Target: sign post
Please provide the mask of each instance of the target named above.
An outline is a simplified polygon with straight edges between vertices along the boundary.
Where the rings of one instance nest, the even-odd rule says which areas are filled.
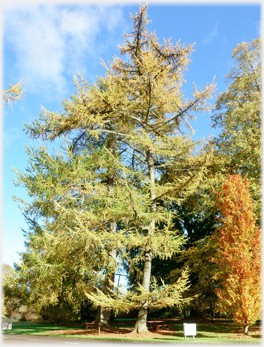
[[[193,340],[195,335],[196,337],[196,324],[194,323],[185,323],[183,324],[184,330],[184,335],[186,340],[187,336],[193,336]]]

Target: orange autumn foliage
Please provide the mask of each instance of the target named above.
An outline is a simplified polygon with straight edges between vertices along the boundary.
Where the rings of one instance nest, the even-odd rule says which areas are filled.
[[[213,238],[218,245],[218,252],[212,260],[219,265],[219,272],[217,277],[221,282],[221,286],[215,290],[218,297],[218,305],[221,312],[230,312],[235,324],[241,325],[246,328],[254,323],[261,316],[261,233],[260,229],[256,224],[256,218],[253,211],[253,202],[250,196],[248,181],[247,179],[243,180],[240,174],[238,175],[228,175],[227,179],[223,184],[222,192],[218,192],[217,199],[217,205],[219,209],[220,215],[218,219],[219,225]]]

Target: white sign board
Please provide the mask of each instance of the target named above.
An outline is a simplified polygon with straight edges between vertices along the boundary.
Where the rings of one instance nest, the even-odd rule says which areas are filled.
[[[185,340],[187,336],[193,336],[193,340],[195,335],[196,337],[196,324],[194,323],[185,323],[183,324],[184,328],[184,332]]]
[[[5,330],[12,330],[12,319],[4,319],[2,322],[2,329]]]

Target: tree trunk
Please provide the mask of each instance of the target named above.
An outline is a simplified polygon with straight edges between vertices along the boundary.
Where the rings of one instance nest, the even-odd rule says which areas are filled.
[[[105,308],[98,306],[96,316],[94,323],[94,328],[98,328],[98,324],[100,321],[100,326],[101,328],[110,327],[110,323],[111,309]],[[106,287],[105,292],[108,292],[109,289],[113,289],[113,286],[110,284],[109,279],[113,282],[114,282],[115,276],[116,253],[116,249],[114,249],[109,251],[109,266],[107,270],[109,270],[109,272],[105,275],[107,276],[106,281]],[[112,223],[112,227],[115,227],[116,230],[116,223]]]
[[[93,328],[98,329],[98,324],[100,321],[100,328],[107,328],[111,325],[109,323],[110,319],[111,309],[105,309],[100,306],[98,306],[95,320],[93,326]]]
[[[139,310],[136,322],[134,329],[134,332],[138,333],[142,333],[148,331],[147,326],[147,324],[148,302],[146,301]],[[143,273],[143,282],[142,284],[145,289],[149,289],[150,278],[151,270],[152,256],[152,252],[150,251],[145,253],[145,257]]]
[[[245,326],[244,330],[244,334],[247,335],[248,335],[248,326]]]
[[[147,158],[149,175],[150,183],[151,183],[150,188],[150,196],[152,200],[151,209],[152,212],[156,212],[155,191],[155,175],[154,162],[150,152],[151,151],[147,151]],[[136,322],[134,329],[134,332],[138,333],[142,333],[148,331],[147,326],[148,302],[149,301],[145,301],[139,310]],[[149,290],[150,279],[151,273],[151,269],[153,254],[152,249],[146,250],[145,255],[144,265],[143,272],[143,278],[142,285],[144,289]],[[149,222],[149,229],[148,233],[151,235],[154,234],[155,228],[155,217]]]
[[[109,262],[106,275],[106,284],[105,293],[109,292],[109,289],[113,289],[113,285],[110,283],[110,279],[113,283],[115,278],[116,255],[116,249],[110,249],[108,252],[109,258]],[[100,321],[100,327],[102,328],[106,328],[110,327],[110,323],[111,309],[109,308],[104,308],[100,306],[98,306],[96,317],[94,323],[94,328],[98,328],[98,324]],[[114,182],[113,178],[108,178],[108,181],[107,181],[109,193],[112,194],[113,192],[113,186]],[[109,226],[109,233],[116,233],[116,222],[114,221],[110,221]]]

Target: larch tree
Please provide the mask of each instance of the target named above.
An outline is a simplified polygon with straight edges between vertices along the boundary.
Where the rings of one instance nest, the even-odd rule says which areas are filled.
[[[229,175],[223,185],[222,191],[218,192],[217,199],[217,205],[219,209],[220,216],[218,220],[219,225],[213,238],[214,241],[217,245],[217,251],[212,259],[218,266],[219,272],[215,277],[220,280],[220,285],[216,290],[219,308],[223,312],[230,312],[235,324],[242,325],[246,335],[250,325],[254,324],[257,319],[260,319],[261,311],[261,233],[260,229],[256,223],[256,218],[253,211],[253,202],[250,196],[249,189],[249,184],[247,178],[243,179],[241,175]]]
[[[140,333],[146,331],[147,310],[149,306],[164,306],[182,303],[182,293],[187,287],[186,271],[180,281],[170,286],[158,287],[151,278],[151,269],[153,256],[167,258],[180,251],[185,238],[175,236],[175,230],[171,230],[171,215],[159,202],[169,204],[173,201],[181,201],[195,191],[208,164],[209,156],[202,152],[197,154],[197,143],[191,139],[192,130],[187,120],[195,119],[195,113],[208,111],[209,107],[208,100],[216,88],[213,82],[202,90],[198,90],[195,85],[192,97],[185,99],[181,89],[184,81],[183,76],[190,62],[190,55],[193,50],[193,45],[172,44],[170,40],[161,45],[155,34],[147,32],[147,6],[142,6],[137,14],[133,17],[133,32],[126,36],[125,44],[120,48],[120,54],[126,58],[116,57],[109,67],[102,63],[106,69],[105,77],[100,77],[94,85],[90,85],[81,75],[74,80],[78,90],[70,100],[64,100],[62,104],[64,110],[60,113],[43,110],[40,117],[27,126],[27,131],[31,137],[52,140],[61,136],[73,135],[72,146],[86,150],[100,143],[110,162],[114,163],[115,180],[111,179],[110,171],[107,171],[109,195],[109,203],[105,213],[115,222],[120,221],[120,229],[112,238],[116,243],[116,247],[111,247],[114,243],[107,244],[109,252],[114,248],[120,249],[120,257],[130,262],[130,267],[139,262],[144,263],[140,284],[137,292],[128,292],[125,296],[116,289],[109,288],[111,295],[103,292],[87,293],[88,297],[98,305],[107,308],[111,307],[117,310],[126,309],[130,307],[139,307],[135,331]],[[82,214],[60,206],[60,218],[65,214],[74,218],[75,226],[79,230],[86,230],[90,216],[88,211]],[[137,249],[138,253],[136,259],[129,259],[127,252],[131,249]],[[165,183],[161,178],[165,171],[171,179]],[[161,231],[157,225],[164,222],[164,227]],[[109,232],[101,234],[101,238],[109,236]],[[86,196],[85,191],[79,188],[78,192]],[[112,149],[117,148],[116,154]],[[108,169],[102,166],[102,170]]]
[[[243,177],[247,176],[250,186],[251,193],[254,200],[255,208],[258,218],[258,222],[260,225],[261,195],[261,102],[262,98],[261,63],[261,38],[239,44],[234,50],[232,56],[234,63],[230,73],[226,76],[226,80],[230,84],[225,92],[219,94],[216,103],[212,117],[212,126],[221,130],[221,134],[212,140],[212,144],[215,148],[215,157],[219,158],[220,164],[216,165],[215,172],[212,173],[213,186],[221,184],[228,173],[231,174],[241,173]]]

